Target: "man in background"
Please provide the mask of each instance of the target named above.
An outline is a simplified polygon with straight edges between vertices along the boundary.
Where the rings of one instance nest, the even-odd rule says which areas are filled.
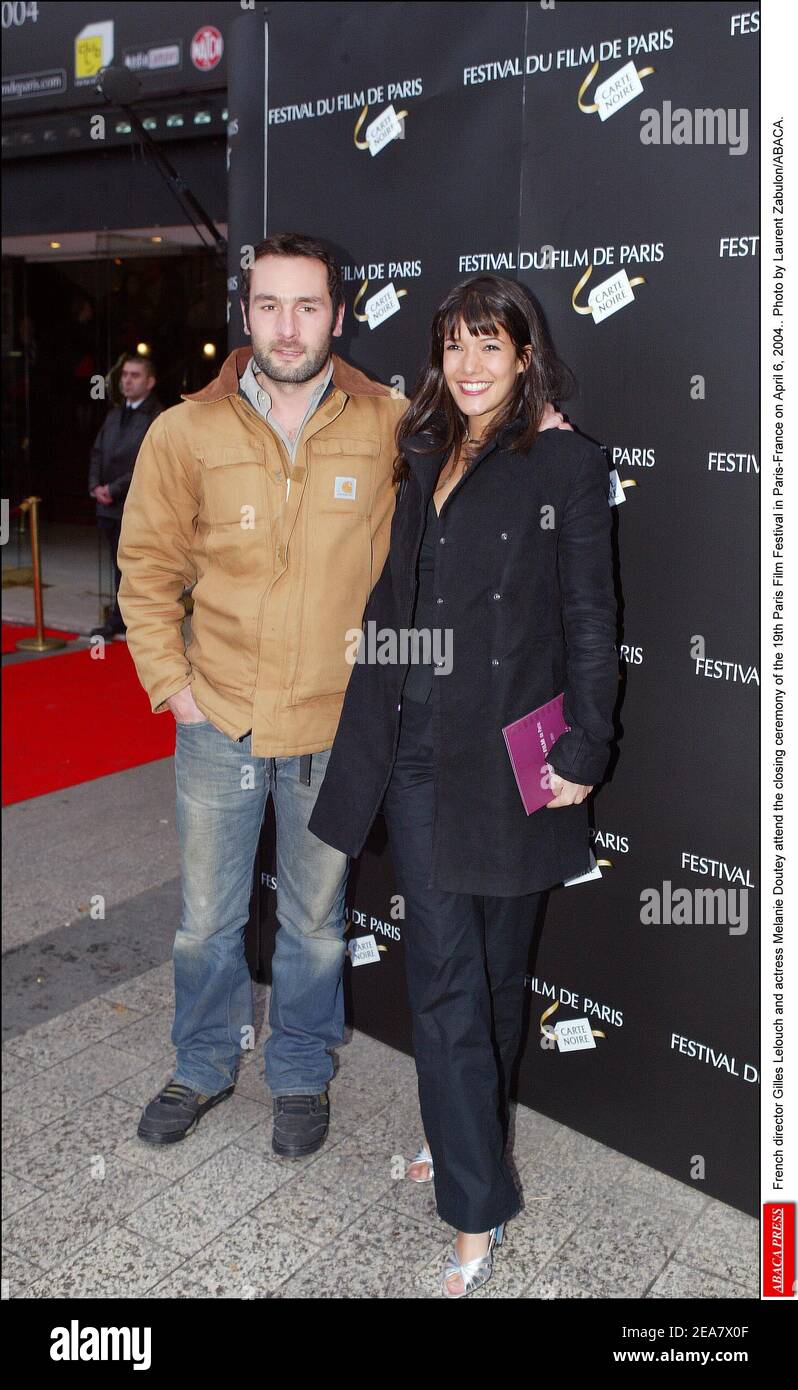
[[[126,628],[118,603],[117,595],[121,574],[116,560],[124,501],[131,481],[136,457],[147,430],[162,408],[154,393],[156,378],[151,359],[139,354],[130,354],[123,360],[119,382],[123,403],[109,412],[93,445],[90,462],[88,491],[95,498],[98,525],[109,548],[114,578],[113,606],[104,624],[92,629],[91,636],[101,636],[109,640],[124,633]]]

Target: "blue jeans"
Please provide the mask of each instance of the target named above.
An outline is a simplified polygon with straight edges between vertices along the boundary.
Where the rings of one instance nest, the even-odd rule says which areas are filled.
[[[310,786],[299,781],[299,757],[269,758],[251,755],[251,733],[235,741],[207,721],[176,724],[175,770],[182,881],[182,917],[174,942],[175,1018],[171,1037],[177,1053],[175,1079],[210,1095],[234,1083],[240,1051],[254,1046],[252,983],[245,956],[244,931],[249,914],[254,860],[268,794],[274,797],[277,830],[276,901],[277,930],[273,960],[269,1023],[272,1031],[264,1046],[265,1079],[273,1095],[314,1094],[324,1091],[334,1071],[330,1050],[342,1042],[344,1021],[343,971],[347,856],[320,841],[306,828],[329,758],[329,749],[312,754]]]

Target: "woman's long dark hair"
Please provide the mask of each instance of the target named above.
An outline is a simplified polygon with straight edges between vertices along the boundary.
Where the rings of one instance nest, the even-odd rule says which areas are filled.
[[[505,329],[521,359],[525,347],[531,347],[529,363],[519,376],[504,408],[498,413],[479,442],[480,449],[518,416],[527,422],[509,442],[512,449],[529,449],[534,441],[546,402],[564,399],[573,391],[574,379],[569,369],[556,355],[541,313],[528,293],[514,281],[491,275],[481,275],[455,286],[440,305],[433,318],[428,359],[411,394],[411,402],[396,431],[399,454],[394,463],[393,480],[397,486],[409,471],[401,446],[409,437],[424,432],[430,433],[430,453],[444,447],[447,458],[452,450],[462,451],[467,430],[467,419],[456,405],[443,374],[444,341],[458,335],[461,320],[473,335],[496,336],[498,325]]]

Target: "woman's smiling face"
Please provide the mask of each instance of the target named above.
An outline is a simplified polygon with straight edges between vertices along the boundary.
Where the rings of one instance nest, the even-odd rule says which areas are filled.
[[[447,386],[459,410],[467,417],[472,438],[482,433],[489,420],[505,403],[515,386],[518,375],[525,370],[525,362],[518,359],[513,342],[505,329],[497,323],[494,334],[484,335],[472,334],[461,318],[456,336],[445,338],[443,344],[443,371]]]

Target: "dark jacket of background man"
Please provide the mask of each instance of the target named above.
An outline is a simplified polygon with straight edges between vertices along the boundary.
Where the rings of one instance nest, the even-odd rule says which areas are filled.
[[[124,502],[132,477],[134,464],[141,445],[151,423],[164,409],[152,390],[135,409],[128,404],[113,408],[107,416],[97,436],[91,452],[88,487],[89,493],[100,484],[107,484],[112,498],[111,506],[96,502],[97,517],[121,520]]]

